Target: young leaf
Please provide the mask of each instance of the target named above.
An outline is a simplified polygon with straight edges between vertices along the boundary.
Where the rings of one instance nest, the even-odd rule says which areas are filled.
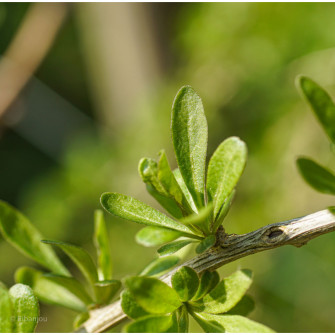
[[[206,313],[217,314],[225,313],[235,306],[242,298],[245,293],[250,286],[252,281],[252,274],[250,270],[239,270],[227,278],[223,279],[216,287],[203,298],[203,306],[201,311]]]
[[[178,328],[177,332],[180,333],[186,333],[188,332],[189,320],[188,313],[187,309],[185,305],[183,305],[174,313],[176,313]]]
[[[121,287],[121,282],[118,280],[106,280],[95,283],[95,285],[97,297],[97,302],[100,304],[107,304],[109,303],[116,293]]]
[[[98,277],[96,269],[92,259],[86,250],[79,246],[74,245],[69,243],[57,241],[43,240],[42,243],[50,244],[58,247],[64,251],[72,260],[77,266],[90,284],[93,286],[98,281]]]
[[[181,174],[198,208],[201,208],[204,204],[204,191],[205,169],[208,131],[207,128],[207,121],[204,112],[203,106],[200,98],[190,86],[185,86],[180,89],[175,98],[172,110],[172,136],[176,157]]]
[[[142,276],[152,276],[160,274],[173,267],[180,261],[180,258],[176,256],[170,255],[172,256],[162,257],[158,258],[151,262],[140,274]]]
[[[273,332],[273,330],[261,324],[239,315],[215,315],[203,313],[198,314],[201,318],[207,322],[211,322],[221,326],[227,333],[268,333]]]
[[[130,292],[130,291],[126,289],[121,294],[121,305],[122,309],[126,315],[133,319],[137,319],[147,315],[149,315],[149,313],[140,306],[136,301],[134,297]]]
[[[246,316],[254,309],[255,305],[254,301],[249,295],[245,295],[232,309],[227,312],[227,314],[234,315],[239,315]]]
[[[0,333],[12,333],[14,324],[13,315],[12,305],[11,300],[7,289],[0,281]]]
[[[310,159],[306,158],[299,158],[297,161],[298,168],[300,173],[308,184],[318,191],[324,193],[331,194],[335,195],[335,175],[331,172],[325,168],[316,163]]]
[[[198,289],[196,293],[192,299],[194,301],[200,300],[201,299],[210,291],[217,285],[220,279],[218,274],[216,271],[212,272],[208,271],[205,271],[201,276],[199,285]]]
[[[210,222],[213,209],[213,205],[214,204],[210,203],[205,207],[201,208],[198,213],[195,213],[181,219],[180,221],[184,224],[188,226],[191,226],[193,230],[196,227],[206,234],[210,234]]]
[[[228,213],[231,206],[236,192],[235,189],[231,192],[231,193],[226,199],[219,212],[216,219],[213,224],[212,229],[212,233],[216,233],[219,227],[222,223]]]
[[[39,306],[38,301],[34,294],[32,290],[29,286],[21,284],[16,284],[10,288],[9,293],[13,309],[14,323],[13,332],[23,333],[34,332],[38,321],[39,313]]]
[[[163,316],[149,315],[132,322],[124,327],[124,331],[130,333],[162,333],[167,331],[172,325],[173,320],[172,319],[172,315]]]
[[[87,311],[87,306],[91,305],[93,302],[91,298],[86,291],[82,284],[72,277],[66,277],[49,274],[45,275],[40,271],[26,267],[21,267],[16,271],[15,276],[16,282],[30,286],[38,298],[42,301],[46,303],[62,306],[79,312],[83,312]]]
[[[199,279],[197,274],[191,267],[183,266],[174,273],[171,280],[172,285],[173,289],[177,292],[180,298],[183,302],[191,300],[198,288],[199,284]]]
[[[172,241],[182,236],[181,232],[169,229],[151,226],[142,229],[136,234],[135,238],[137,242],[138,243],[144,246],[149,247],[153,247],[167,243]]]
[[[206,333],[224,333],[226,332],[224,327],[219,323],[215,321],[209,320],[208,321],[206,315],[204,315],[196,313],[192,313],[193,318],[194,318],[201,327]]]
[[[147,277],[138,277],[130,277],[126,279],[125,284],[134,297],[138,304],[147,311],[153,314],[163,314],[172,312],[181,306],[181,302],[176,292],[170,287],[166,284],[159,280],[155,278]]]
[[[199,254],[203,253],[204,252],[210,248],[216,243],[216,239],[215,235],[212,235],[208,236],[200,242],[196,248],[196,252]]]
[[[94,242],[96,247],[97,253],[97,267],[99,279],[102,281],[105,280],[110,280],[112,277],[112,265],[111,254],[108,237],[108,234],[102,210],[96,210],[94,214]]]
[[[116,193],[104,193],[101,197],[101,203],[104,208],[110,213],[114,215],[128,220],[147,225],[173,229],[188,234],[193,234],[192,230],[185,226],[171,219],[165,215],[149,206],[131,197]]]
[[[184,240],[180,240],[169,243],[159,248],[157,251],[160,256],[167,256],[177,252],[178,251],[191,243],[194,243],[198,241],[190,239],[186,239]]]
[[[304,95],[312,108],[322,126],[332,142],[335,143],[335,105],[328,93],[316,83],[307,77],[302,76],[298,78],[298,82]]]
[[[209,163],[207,175],[207,192],[209,201],[214,202],[214,210],[213,214],[215,219],[226,199],[232,192],[241,176],[246,164],[247,156],[247,148],[244,142],[237,137],[230,137],[221,143],[211,158]]]
[[[39,231],[29,222],[27,218],[8,204],[0,200],[0,231],[5,239],[24,254],[53,272],[62,275],[69,275],[69,273],[50,246],[45,245],[39,241],[41,241],[42,237]]]
[[[73,328],[76,329],[80,327],[87,319],[88,321],[89,315],[89,313],[88,312],[85,312],[78,314],[75,318],[73,322]]]

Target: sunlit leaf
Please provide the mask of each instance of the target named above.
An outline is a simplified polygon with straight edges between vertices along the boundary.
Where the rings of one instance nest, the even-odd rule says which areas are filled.
[[[76,329],[80,327],[87,319],[88,321],[89,315],[89,313],[88,312],[85,312],[78,314],[75,318],[73,322],[73,328]]]
[[[209,201],[213,202],[214,206],[214,217],[215,219],[227,197],[231,194],[241,176],[246,164],[247,156],[247,148],[244,142],[237,137],[230,137],[221,143],[214,153],[209,162],[207,176],[207,192]]]
[[[13,332],[24,333],[34,332],[35,329],[38,322],[39,314],[39,306],[38,301],[32,290],[29,286],[21,284],[16,284],[9,289],[9,295],[11,300],[14,319],[13,328]]]
[[[176,256],[171,255],[171,256],[164,257],[160,257],[154,260],[147,266],[145,268],[140,274],[140,275],[145,276],[152,276],[160,274],[175,266],[180,260],[180,258]]]
[[[63,275],[69,275],[69,273],[58,258],[51,247],[40,242],[43,238],[38,230],[30,223],[28,219],[10,205],[0,200],[0,231],[5,239],[20,251],[37,262],[55,273]]]
[[[196,228],[196,227],[206,234],[210,234],[210,225],[213,207],[213,203],[209,203],[206,207],[201,208],[198,213],[195,213],[181,219],[180,221],[184,224]]]
[[[122,309],[126,315],[133,319],[137,319],[150,314],[149,313],[141,307],[137,302],[134,297],[129,290],[125,289],[121,294],[121,305]]]
[[[115,295],[117,292],[121,287],[121,282],[118,280],[112,279],[110,280],[105,280],[95,283],[95,287],[97,296],[97,302],[100,304],[108,304]]]
[[[236,192],[233,190],[229,196],[226,199],[220,210],[214,223],[212,228],[212,232],[215,233],[223,222],[229,211],[231,206]]]
[[[298,78],[301,89],[303,93],[316,115],[322,126],[332,142],[335,143],[335,105],[328,93],[321,87],[313,81],[306,77],[302,76]]]
[[[152,247],[162,245],[162,244],[170,242],[182,236],[181,232],[169,229],[151,226],[142,229],[137,233],[135,238],[136,238],[137,243],[147,247]]]
[[[14,323],[12,305],[10,297],[7,289],[4,284],[3,285],[0,281],[0,333],[9,333],[13,332]]]
[[[175,98],[172,110],[172,137],[176,156],[179,168],[185,182],[198,208],[201,208],[204,204],[204,192],[205,170],[208,131],[207,128],[207,123],[201,99],[190,86],[185,86],[180,89]]]
[[[174,313],[176,313],[178,328],[177,332],[180,333],[186,333],[188,332],[189,324],[189,318],[187,309],[185,305],[183,305]]]
[[[132,322],[124,327],[124,331],[130,333],[160,333],[165,332],[171,327],[172,323],[172,315],[162,315],[164,316],[149,315]]]
[[[206,333],[224,333],[226,332],[224,327],[219,323],[217,321],[209,320],[204,315],[196,313],[192,313],[193,318],[194,318],[201,327]]]
[[[196,293],[192,299],[194,301],[198,300],[202,298],[218,284],[220,279],[219,275],[216,271],[212,272],[208,271],[206,271],[201,275],[198,289]]]
[[[97,252],[97,265],[98,275],[100,280],[108,280],[112,278],[112,265],[111,254],[108,237],[108,234],[102,210],[96,210],[94,216],[94,241]]]
[[[213,247],[216,242],[216,237],[213,235],[209,235],[211,236],[208,236],[200,242],[196,248],[196,252],[199,254],[204,252],[212,247]]]
[[[192,230],[185,226],[171,219],[162,213],[143,203],[142,202],[131,197],[116,193],[104,193],[101,197],[101,204],[109,213],[127,220],[147,225],[173,229],[188,234],[193,234]]]
[[[300,172],[306,182],[315,189],[320,192],[335,195],[335,176],[332,172],[316,163],[312,160],[307,158],[300,158],[296,161]]]
[[[159,280],[155,278],[149,277],[138,277],[130,277],[126,279],[125,284],[134,297],[138,304],[147,311],[153,314],[163,314],[167,313],[172,312],[181,306],[181,302],[177,293],[170,287],[166,284]]]
[[[183,266],[174,273],[171,279],[172,287],[178,294],[181,300],[185,302],[191,300],[198,288],[199,284],[199,279],[197,274],[191,267]]]
[[[170,255],[177,252],[178,251],[191,243],[199,242],[197,240],[187,239],[184,240],[180,240],[169,243],[159,248],[157,251],[160,256],[165,256]]]

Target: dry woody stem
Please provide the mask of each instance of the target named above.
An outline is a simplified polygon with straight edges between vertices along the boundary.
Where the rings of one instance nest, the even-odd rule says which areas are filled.
[[[324,210],[302,217],[282,222],[271,224],[249,233],[241,235],[223,235],[217,246],[179,266],[189,266],[199,273],[208,270],[214,270],[226,264],[243,257],[259,252],[275,248],[286,245],[292,245],[298,247],[304,246],[307,242],[320,235],[335,231],[335,216],[328,210]],[[112,304],[99,309],[92,310],[89,318],[77,332],[101,332],[113,326],[126,319],[127,317],[123,312],[120,305],[120,301],[117,301]],[[178,267],[160,278],[169,285],[171,277]]]

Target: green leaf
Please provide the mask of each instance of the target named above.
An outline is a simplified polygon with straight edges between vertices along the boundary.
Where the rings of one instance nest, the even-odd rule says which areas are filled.
[[[16,282],[30,286],[38,298],[45,303],[62,306],[79,312],[83,312],[87,311],[87,306],[91,305],[93,302],[92,298],[88,295],[85,289],[79,281],[71,277],[66,277],[49,274],[44,274],[40,271],[27,267],[21,267],[16,271],[15,276]]]
[[[150,314],[140,306],[136,301],[134,297],[129,290],[125,289],[121,294],[121,305],[122,309],[126,315],[133,319],[137,319],[147,315]]]
[[[331,194],[335,195],[335,175],[330,171],[316,163],[312,160],[307,158],[300,158],[297,160],[297,164],[300,173],[306,182],[316,190],[323,193]]]
[[[181,232],[169,229],[150,226],[142,229],[137,233],[135,238],[137,242],[138,243],[144,246],[149,247],[155,247],[174,240],[182,236]]]
[[[16,284],[10,288],[9,293],[13,309],[14,321],[14,327],[13,332],[22,333],[30,333],[34,331],[38,322],[39,314],[39,306],[38,301],[34,294],[32,289],[29,286],[21,284]]]
[[[254,309],[255,305],[254,301],[249,295],[245,295],[237,304],[237,305],[227,312],[227,314],[234,315],[239,315],[246,316]]]
[[[0,231],[5,239],[21,252],[32,259],[55,273],[63,275],[69,275],[69,273],[50,246],[45,245],[40,242],[42,238],[40,233],[28,220],[25,216],[8,204],[0,200]]]
[[[180,240],[169,243],[159,248],[157,251],[160,256],[165,256],[170,255],[177,252],[178,251],[191,243],[193,243],[197,242],[197,240],[187,239],[183,239],[185,240]]]
[[[180,258],[176,256],[171,255],[171,256],[164,257],[160,257],[154,260],[147,266],[145,268],[140,274],[140,275],[145,276],[152,276],[160,274],[173,267],[180,261]]]
[[[76,329],[80,327],[84,322],[88,320],[89,316],[89,314],[88,312],[85,312],[78,314],[75,318],[73,322],[73,328]]]
[[[115,280],[105,280],[95,283],[95,286],[97,294],[97,302],[100,304],[107,304],[110,302],[117,292],[121,287],[121,282],[118,280],[113,279]]]
[[[196,248],[196,252],[199,254],[204,252],[210,248],[215,245],[216,241],[216,239],[215,235],[212,235],[208,236],[200,242]]]
[[[181,306],[181,302],[177,293],[170,287],[166,284],[159,280],[155,278],[149,277],[140,277],[136,276],[134,277],[130,277],[126,279],[125,284],[134,297],[138,304],[147,311],[153,314],[163,314],[172,312]]]
[[[247,148],[244,142],[237,137],[230,137],[221,143],[211,158],[209,163],[207,175],[207,192],[209,201],[214,202],[214,210],[213,214],[215,219],[226,199],[232,192],[241,176],[245,167],[247,158]]]
[[[216,233],[219,227],[223,222],[230,209],[231,206],[236,192],[235,189],[231,192],[231,193],[226,199],[219,212],[216,220],[214,221],[212,229],[212,233]]]
[[[207,319],[206,315],[194,313],[192,313],[192,315],[193,317],[206,333],[224,333],[226,332],[224,327],[221,324],[216,321],[211,320],[207,320]]]
[[[203,232],[206,234],[210,234],[210,222],[213,208],[213,204],[209,203],[206,207],[201,208],[198,213],[195,213],[181,219],[180,221],[184,224],[193,228],[197,227]]]
[[[266,333],[273,332],[273,330],[261,324],[239,315],[215,315],[203,313],[199,313],[200,317],[207,322],[211,322],[221,326],[227,333]],[[215,332],[213,331],[208,331],[204,329],[207,332]]]
[[[112,278],[112,264],[110,248],[107,229],[102,210],[96,210],[94,214],[94,241],[97,252],[97,263],[98,275],[100,280],[108,280]]]
[[[172,110],[172,136],[176,157],[181,174],[198,208],[201,208],[204,204],[204,190],[205,170],[208,132],[207,127],[207,123],[201,99],[190,86],[185,86],[180,89],[175,98]]]
[[[93,288],[96,282],[98,282],[98,277],[96,269],[92,259],[86,250],[79,246],[64,242],[47,240],[43,240],[42,243],[50,244],[58,247],[64,251],[72,260],[77,266],[80,270],[84,276]]]
[[[172,319],[172,315],[163,316],[159,316],[149,315],[132,322],[124,327],[124,332],[133,333],[162,333],[167,331],[172,325],[173,320]]]
[[[0,333],[12,333],[14,325],[12,305],[10,297],[7,289],[0,281]]]
[[[194,301],[201,299],[218,284],[220,279],[219,275],[216,271],[212,272],[208,271],[205,271],[201,276],[199,285],[198,289],[196,293],[192,299]]]
[[[200,310],[206,313],[218,314],[225,313],[231,309],[240,301],[247,290],[250,286],[252,281],[252,272],[249,270],[239,270],[227,278],[223,279],[214,289],[203,298],[203,306]]]
[[[171,219],[165,215],[140,201],[128,196],[116,193],[104,193],[101,197],[101,204],[109,213],[127,220],[151,226],[156,226],[160,227],[173,229],[188,234],[193,234],[192,230],[185,226]]]
[[[309,103],[322,126],[332,142],[335,143],[335,105],[328,93],[316,83],[307,77],[302,76],[298,78],[298,82],[304,95]]]
[[[183,302],[191,300],[194,295],[197,291],[199,284],[199,279],[197,274],[191,267],[183,266],[174,273],[171,280],[172,285],[173,289],[177,292],[180,298]]]
[[[182,333],[186,333],[188,332],[189,324],[189,320],[188,313],[187,309],[185,305],[183,305],[175,312],[177,317],[178,330],[175,332]]]

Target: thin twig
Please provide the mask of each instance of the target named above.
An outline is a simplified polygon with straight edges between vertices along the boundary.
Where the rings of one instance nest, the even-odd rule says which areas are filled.
[[[220,241],[219,245],[181,265],[192,267],[196,272],[200,273],[206,270],[214,270],[237,259],[259,252],[279,247],[285,245],[292,245],[297,247],[301,247],[314,238],[323,234],[335,231],[335,216],[328,210],[324,210],[303,217],[268,225],[249,233],[241,235],[227,235]],[[119,300],[114,303],[100,309],[92,310],[89,318],[77,332],[101,332],[116,325],[128,317],[123,313]],[[160,278],[169,285],[171,277],[178,267]]]

